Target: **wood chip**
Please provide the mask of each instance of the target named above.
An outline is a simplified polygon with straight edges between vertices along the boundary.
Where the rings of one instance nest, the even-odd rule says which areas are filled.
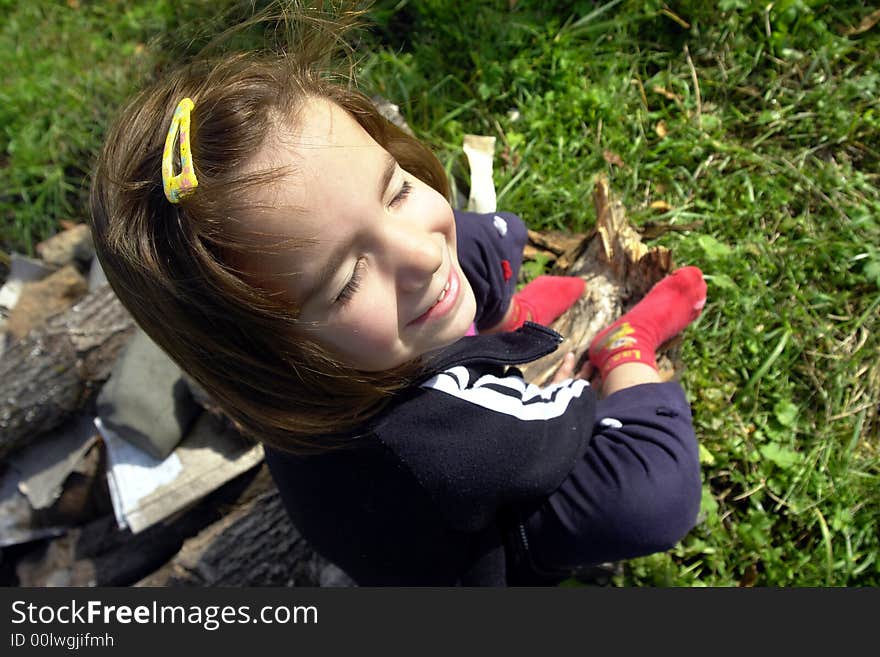
[[[682,103],[682,97],[679,95],[674,93],[659,85],[652,86],[652,91],[668,99],[668,100],[672,100],[678,103]]]
[[[608,150],[603,150],[603,158],[607,163],[623,168],[625,164],[621,157],[616,153],[612,151]]]
[[[863,18],[857,26],[848,28],[842,33],[846,36],[858,35],[868,31],[876,25],[880,20],[880,9],[878,9]]]
[[[539,250],[548,251],[558,256],[565,254],[578,246],[583,240],[586,235],[585,233],[573,233],[561,231],[540,231],[528,230],[528,244]]]

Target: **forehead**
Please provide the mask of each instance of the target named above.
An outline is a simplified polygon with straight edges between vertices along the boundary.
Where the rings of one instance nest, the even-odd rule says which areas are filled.
[[[270,138],[249,168],[256,180],[261,172],[280,171],[280,176],[267,184],[254,187],[251,194],[253,205],[243,216],[235,218],[232,230],[239,233],[252,248],[237,259],[242,269],[265,285],[274,288],[280,283],[284,290],[298,296],[301,287],[306,284],[323,253],[353,238],[359,218],[370,213],[370,205],[379,198],[382,175],[390,156],[349,113],[334,103],[321,99],[308,99],[287,128],[280,126],[278,137]]]
[[[293,177],[301,186],[358,175],[362,170],[357,166],[380,161],[386,152],[359,123],[346,111],[337,105],[324,99],[309,99],[298,114],[295,127],[287,134],[282,136],[276,149],[277,154],[293,169]]]
[[[364,194],[375,194],[379,178],[389,155],[346,110],[327,100],[313,98],[306,101],[297,114],[290,129],[281,127],[277,138],[269,139],[251,165],[255,172],[281,168],[283,173],[277,181],[254,190],[257,204],[278,210],[270,224],[282,223],[278,226],[266,225],[270,217],[264,214],[260,219],[263,229],[289,227],[292,212],[304,220],[317,215],[324,219],[329,214],[339,214],[357,204]]]

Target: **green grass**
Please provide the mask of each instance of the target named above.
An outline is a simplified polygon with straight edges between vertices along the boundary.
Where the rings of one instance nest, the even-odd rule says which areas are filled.
[[[396,101],[421,135],[434,143],[451,174],[460,178],[466,169],[460,146],[465,132],[497,136],[496,180],[500,207],[520,213],[534,228],[585,230],[595,222],[590,193],[597,173],[606,172],[634,221],[694,226],[691,231],[667,233],[659,242],[671,248],[678,264],[700,265],[710,282],[709,305],[699,322],[686,333],[684,384],[693,404],[704,467],[704,496],[700,525],[673,551],[628,562],[616,584],[830,586],[880,584],[880,459],[878,455],[880,244],[878,54],[880,27],[847,35],[873,9],[866,3],[728,1],[719,3],[659,2],[475,3],[411,2],[383,17],[385,47],[364,62],[367,84]]]
[[[373,12],[377,26],[362,44],[362,87],[397,102],[417,133],[435,147],[454,181],[467,183],[462,141],[465,132],[498,137],[495,178],[500,208],[519,213],[532,227],[584,231],[595,222],[591,196],[596,175],[604,171],[636,224],[653,222],[692,227],[655,240],[671,249],[678,264],[696,264],[707,274],[710,297],[704,315],[686,333],[684,385],[692,402],[703,461],[704,491],[700,523],[674,550],[626,562],[616,585],[717,586],[875,586],[880,584],[880,340],[877,333],[880,314],[880,102],[880,25],[854,30],[875,9],[867,2],[776,1],[662,2],[651,0],[567,1],[497,1],[381,0]],[[59,219],[83,217],[84,175],[110,113],[135,78],[169,57],[148,40],[158,31],[168,43],[188,43],[184,32],[194,16],[213,14],[201,2],[84,3],[76,11],[63,3],[0,2],[8,17],[0,31],[2,144],[0,215],[4,250],[26,250],[56,227]]]
[[[109,104],[131,89],[125,75],[133,63],[144,59],[138,33],[145,17],[124,11],[119,5],[74,8],[62,2],[18,2],[0,1],[0,69],[4,80],[0,94],[0,143],[3,155],[0,164],[0,236],[5,249],[33,253],[34,243],[56,232],[59,219],[82,219],[84,192],[90,155],[101,138],[102,127],[109,115]]]
[[[60,220],[84,221],[88,180],[92,160],[115,108],[142,82],[180,53],[194,50],[201,41],[196,37],[210,26],[227,24],[234,16],[229,9],[239,3],[223,0],[211,4],[163,0],[93,2],[74,0],[0,0],[0,191],[0,247],[3,255],[16,251],[33,255],[35,244],[58,230]]]

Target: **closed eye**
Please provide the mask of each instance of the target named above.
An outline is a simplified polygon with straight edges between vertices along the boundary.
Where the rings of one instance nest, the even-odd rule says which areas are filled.
[[[363,267],[364,265],[363,260],[359,259],[356,264],[352,276],[338,295],[334,300],[334,304],[345,307],[360,287]]]
[[[401,203],[405,200],[412,190],[412,184],[408,181],[404,181],[399,192],[395,196],[391,201],[390,204],[391,207],[395,207]]]

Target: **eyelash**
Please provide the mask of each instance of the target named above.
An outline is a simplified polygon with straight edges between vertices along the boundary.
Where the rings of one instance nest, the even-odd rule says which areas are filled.
[[[408,181],[404,181],[400,191],[398,193],[392,200],[390,204],[393,208],[394,207],[406,199],[409,194],[412,190],[412,184]]]
[[[363,266],[363,260],[358,260],[351,278],[339,294],[335,300],[335,303],[344,307],[352,298],[359,288],[361,281],[361,274]]]
[[[351,278],[336,298],[335,303],[344,307],[353,297],[359,288],[361,281],[361,275],[363,263],[360,259],[355,265],[355,269]],[[404,181],[399,192],[392,200],[390,204],[393,207],[399,204],[406,199],[412,190],[412,184],[408,181]]]

